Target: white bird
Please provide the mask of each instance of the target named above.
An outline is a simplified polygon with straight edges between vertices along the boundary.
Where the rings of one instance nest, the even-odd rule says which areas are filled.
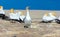
[[[60,24],[60,16],[55,20],[56,22],[56,23]]]
[[[54,15],[53,17],[53,13],[47,13],[43,16],[42,21],[42,22],[49,23],[47,22],[51,22],[55,19],[56,19]]]
[[[20,22],[24,22],[24,19],[25,17],[23,12],[18,12],[20,16]]]
[[[20,22],[19,21],[19,17],[21,16],[17,13],[14,13],[14,9],[11,9],[9,14],[9,18],[12,20]]]
[[[27,12],[26,16],[24,20],[25,26],[24,27],[28,28],[31,24],[31,18],[29,12],[29,7],[26,7]]]
[[[3,6],[0,6],[0,14],[5,14],[5,12],[3,10]]]
[[[56,13],[54,12],[50,13],[49,12],[49,16],[53,19],[51,20],[55,20],[57,17],[56,18]]]
[[[3,19],[5,19],[5,13],[3,9],[3,6],[0,6],[0,17]]]

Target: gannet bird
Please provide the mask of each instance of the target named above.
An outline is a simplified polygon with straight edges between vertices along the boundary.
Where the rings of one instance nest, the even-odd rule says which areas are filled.
[[[60,15],[56,20],[55,18],[56,23],[60,24]]]
[[[56,13],[54,12],[50,13],[49,12],[49,16],[53,19],[51,20],[55,20],[57,17],[56,18]]]
[[[47,22],[45,23],[51,22],[56,20],[56,13],[54,12],[50,13],[46,13],[43,17],[43,21],[41,22]]]
[[[42,21],[44,23],[50,23],[54,20],[53,19],[50,15],[49,17],[49,13],[47,13],[43,16]]]
[[[0,18],[5,19],[5,12],[3,10],[3,6],[0,6]]]
[[[9,15],[10,20],[15,21],[16,21],[20,22],[19,17],[21,16],[17,13],[14,13],[14,9],[11,9]]]
[[[19,12],[20,16],[19,20],[20,18],[20,23],[23,22],[24,24],[24,19],[25,17],[23,12]]]
[[[25,25],[24,28],[28,28],[31,24],[31,18],[29,12],[29,7],[26,7],[27,13],[24,20]]]

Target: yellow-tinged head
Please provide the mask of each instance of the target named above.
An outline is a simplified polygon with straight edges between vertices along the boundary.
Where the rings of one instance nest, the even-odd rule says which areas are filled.
[[[44,16],[48,16],[48,12],[47,14],[46,12]]]
[[[56,16],[56,12],[52,12],[52,15],[55,16]]]
[[[3,9],[3,6],[0,6],[0,9]]]
[[[12,13],[14,13],[14,9],[13,8],[9,11]]]

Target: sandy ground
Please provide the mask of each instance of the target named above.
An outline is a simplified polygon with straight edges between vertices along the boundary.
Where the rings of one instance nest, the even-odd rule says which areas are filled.
[[[54,11],[40,10],[31,10],[30,13],[32,19],[32,23],[30,28],[24,28],[24,23],[14,22],[16,23],[11,23],[11,21],[8,21],[0,19],[0,37],[60,37],[60,24],[54,23],[40,23],[42,17],[45,12],[56,12],[58,17],[60,13],[59,14],[60,11]],[[24,10],[15,10],[15,12],[21,11],[22,13],[23,11],[25,16],[26,12],[25,10]],[[9,10],[5,10],[7,16],[9,16],[8,13],[9,15]],[[33,26],[33,27],[32,28],[32,26]]]

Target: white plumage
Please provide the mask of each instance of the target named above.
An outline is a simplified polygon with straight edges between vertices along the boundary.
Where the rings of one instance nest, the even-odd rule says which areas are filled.
[[[55,13],[49,13],[49,14],[53,21],[54,20],[57,18]]]
[[[25,22],[25,26],[30,26],[31,24],[31,17],[30,16],[28,7],[25,9],[27,9],[27,13],[24,21]]]
[[[0,14],[5,14],[5,12],[3,10],[3,6],[0,6]]]
[[[56,22],[56,23],[60,24],[60,16],[55,20]]]
[[[19,20],[19,16],[18,13],[11,13],[9,14],[10,18],[10,19],[14,19]]]
[[[52,21],[56,19],[56,18],[53,13],[47,13],[42,17],[44,18],[42,18],[44,22]]]
[[[60,16],[56,19],[59,19],[60,21]]]
[[[6,19],[7,16],[5,16],[5,13],[3,9],[3,6],[0,6],[0,18],[5,19]]]
[[[23,21],[25,17],[22,12],[18,12],[20,16],[20,19]]]
[[[20,15],[18,14],[20,13],[14,13],[14,10],[12,8],[10,12],[12,13],[9,13],[9,17],[10,19],[14,19],[19,20]]]

